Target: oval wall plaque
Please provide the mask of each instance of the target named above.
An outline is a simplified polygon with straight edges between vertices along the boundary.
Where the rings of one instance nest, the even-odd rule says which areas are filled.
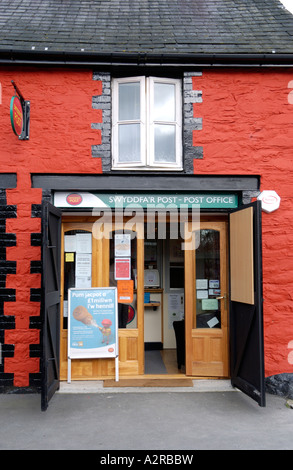
[[[18,136],[20,136],[22,132],[23,128],[24,121],[23,110],[22,105],[20,100],[17,96],[13,96],[11,100],[10,107],[10,116],[12,128],[14,133]]]

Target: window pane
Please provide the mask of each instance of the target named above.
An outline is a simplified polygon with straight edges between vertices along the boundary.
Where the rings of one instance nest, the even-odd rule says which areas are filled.
[[[119,83],[119,120],[135,120],[140,119],[140,85],[139,81],[134,83]]]
[[[154,120],[156,121],[160,120],[161,121],[175,121],[175,84],[154,83]]]
[[[140,124],[125,124],[123,125],[119,125],[119,144],[118,142],[119,148],[119,162],[141,162],[140,149]]]
[[[155,162],[169,162],[174,163],[176,162],[175,141],[175,126],[171,125],[163,125],[155,125],[154,133],[155,143]]]

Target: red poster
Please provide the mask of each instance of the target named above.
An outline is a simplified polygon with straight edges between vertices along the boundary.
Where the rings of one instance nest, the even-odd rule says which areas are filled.
[[[131,259],[129,258],[116,258],[115,261],[115,279],[118,280],[130,280],[131,278]]]

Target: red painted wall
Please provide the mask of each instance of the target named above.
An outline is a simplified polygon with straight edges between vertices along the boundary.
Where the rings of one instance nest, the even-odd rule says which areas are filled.
[[[288,102],[288,84],[293,78],[290,72],[281,69],[274,71],[203,71],[202,77],[193,77],[193,88],[203,91],[203,103],[194,105],[194,117],[203,117],[203,130],[194,132],[194,145],[203,147],[204,159],[194,161],[194,174],[261,174],[261,189],[275,190],[281,198],[281,208],[275,212],[263,215],[264,316],[266,375],[293,371],[292,345],[293,337],[293,224],[292,220],[293,200],[293,185],[291,157],[293,145],[293,105]],[[17,219],[7,219],[6,230],[17,235],[16,247],[7,247],[7,259],[17,261],[17,275],[7,275],[6,288],[16,288],[16,302],[5,302],[4,315],[15,315],[16,329],[5,331],[5,344],[15,344],[14,358],[5,358],[5,372],[14,374],[14,385],[24,387],[29,385],[29,372],[39,372],[39,358],[29,358],[29,344],[39,344],[39,330],[29,329],[29,317],[40,314],[40,303],[30,301],[30,289],[40,287],[40,274],[30,274],[30,261],[40,259],[40,248],[30,246],[30,234],[41,230],[39,218],[31,218],[31,204],[41,204],[41,190],[31,188],[30,173],[102,173],[101,159],[91,157],[91,146],[103,142],[100,130],[91,130],[91,123],[102,123],[102,111],[92,109],[92,96],[102,94],[102,82],[92,80],[92,71],[79,70],[37,69],[11,69],[0,70],[0,80],[2,91],[0,114],[1,143],[0,148],[0,172],[17,172],[17,189],[7,190],[7,203],[17,205]],[[26,99],[31,100],[31,125],[29,141],[19,141],[11,129],[9,113],[10,98],[15,93],[10,80],[15,81]]]
[[[281,198],[281,204],[278,210],[269,214],[263,212],[263,268],[265,359],[266,376],[287,372],[293,373],[293,229],[293,174],[292,163],[293,141],[293,103],[290,93],[293,87],[293,73],[287,70],[278,69],[274,71],[267,70],[257,71],[204,71],[202,77],[193,77],[193,89],[202,90],[202,103],[194,105],[194,117],[203,117],[203,127],[201,131],[194,131],[193,145],[203,146],[203,160],[194,160],[194,173],[199,174],[255,174],[261,176],[261,190],[275,190]]]
[[[14,358],[5,358],[4,373],[14,373],[14,386],[25,387],[29,385],[29,373],[39,372],[39,358],[29,358],[29,344],[39,344],[39,330],[29,329],[29,317],[40,315],[40,303],[30,301],[30,289],[41,287],[41,274],[30,274],[30,261],[40,260],[41,254],[40,248],[31,246],[31,233],[41,232],[40,219],[31,217],[31,204],[41,204],[42,194],[41,189],[31,189],[30,173],[76,173],[101,173],[101,160],[91,156],[91,146],[101,144],[101,130],[91,130],[91,123],[98,123],[102,121],[102,111],[92,109],[92,96],[102,94],[102,82],[92,80],[92,71],[10,68],[0,71],[0,81],[2,92],[0,115],[1,142],[0,147],[0,172],[17,172],[17,189],[7,190],[7,204],[15,204],[17,208],[17,219],[7,219],[6,232],[16,234],[16,246],[6,248],[7,260],[17,261],[17,274],[7,275],[5,287],[16,289],[16,302],[5,302],[3,314],[15,316],[15,330],[5,330],[5,344],[15,344]],[[19,141],[17,136],[13,133],[10,122],[10,101],[15,92],[10,80],[15,82],[26,100],[31,101],[30,139],[26,141]]]

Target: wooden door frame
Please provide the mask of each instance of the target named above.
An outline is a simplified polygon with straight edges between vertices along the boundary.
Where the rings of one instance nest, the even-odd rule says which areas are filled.
[[[64,236],[66,232],[73,230],[84,230],[92,233],[92,228],[93,222],[90,217],[84,217],[74,216],[66,218],[62,217],[61,224],[61,261],[60,270],[61,268],[60,281],[61,285],[60,290],[60,380],[67,380],[67,365],[68,355],[67,350],[68,330],[63,326],[64,318],[64,252]],[[94,267],[92,262],[92,278],[94,278]]]
[[[137,290],[136,294],[137,308],[137,328],[132,331],[137,330],[138,352],[138,375],[144,374],[144,223],[143,221],[135,224],[135,229],[131,229],[132,231],[137,233]],[[109,241],[109,237],[103,237],[102,241],[103,245],[102,256],[104,283],[104,287],[109,285],[110,252],[109,249],[109,243],[105,240]],[[104,231],[108,236],[110,231],[125,229],[125,224],[131,219],[127,218],[123,218],[123,222],[119,223],[115,222],[114,226],[110,224],[104,227]],[[119,329],[119,338],[127,337],[130,334],[128,329]],[[130,230],[128,227],[126,230]]]
[[[192,222],[186,222],[186,226],[188,233],[192,233],[191,237],[194,237],[194,232],[199,229],[207,228],[220,231],[220,256],[221,262],[220,266],[221,272],[221,296],[226,293],[226,299],[221,299],[222,307],[220,308],[225,310],[225,314],[221,315],[222,319],[221,324],[221,329],[196,329],[193,323],[196,311],[196,291],[195,287],[196,273],[196,254],[195,249],[185,250],[185,324],[186,350],[186,375],[191,376],[207,376],[199,366],[199,374],[195,373],[195,367],[192,366],[193,348],[193,339],[200,334],[204,342],[205,337],[218,337],[221,331],[225,347],[223,354],[223,372],[214,375],[229,377],[229,350],[228,319],[228,246],[228,224],[226,220],[215,220],[210,218],[207,220],[201,218],[200,226],[192,227]],[[191,238],[189,238],[186,242],[191,242]],[[194,246],[195,248],[195,239],[193,239]],[[187,279],[189,273],[192,275]]]
[[[144,270],[144,225],[142,220],[142,224],[136,223],[134,231],[138,232],[137,241],[137,269],[138,273],[137,298],[137,328],[133,329],[118,329],[119,343],[124,345],[119,352],[121,355],[121,361],[126,364],[124,375],[140,375],[144,374],[144,280],[143,276]],[[64,344],[67,343],[67,331],[63,326],[64,276],[64,233],[71,230],[85,230],[93,233],[97,227],[93,224],[99,220],[99,217],[71,215],[62,218],[61,231],[61,294],[60,299],[61,303],[60,322],[60,340],[61,344],[60,361],[61,380],[66,380],[67,374],[67,345],[64,351]],[[109,273],[110,249],[109,238],[96,236],[92,235],[92,252],[97,254],[93,257],[92,255],[92,285],[95,287],[105,287],[109,286]],[[97,376],[96,380],[109,377],[114,376],[114,367],[108,365],[109,359],[82,360],[96,363],[93,367]],[[125,225],[132,217],[124,217],[122,224],[115,222],[112,225],[106,222],[103,228],[104,235],[113,230],[123,229]],[[127,356],[128,352],[131,348],[132,343],[135,351],[137,347],[137,366],[133,363],[127,367]],[[120,375],[123,375],[123,367],[120,367]],[[73,373],[75,365],[73,361],[72,366]],[[88,377],[82,377],[78,380],[84,380]],[[88,379],[94,380],[89,375]],[[73,374],[71,379],[75,380]]]

